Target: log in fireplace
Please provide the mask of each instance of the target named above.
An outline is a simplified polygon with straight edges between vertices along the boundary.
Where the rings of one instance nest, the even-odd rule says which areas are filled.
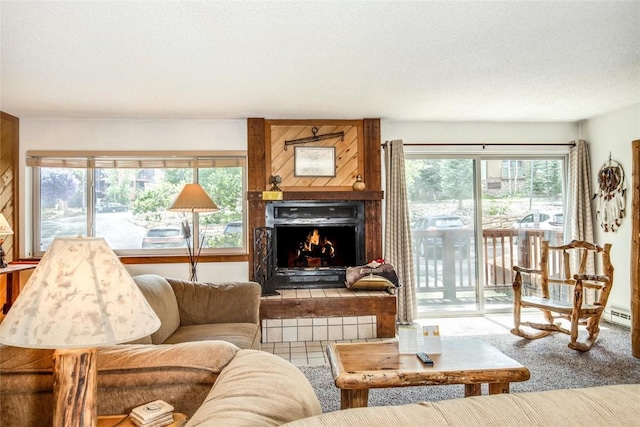
[[[272,228],[273,265],[275,266],[275,285],[277,289],[340,287],[344,286],[346,267],[365,263],[364,226],[364,203],[359,201],[282,201],[266,203],[266,226]]]

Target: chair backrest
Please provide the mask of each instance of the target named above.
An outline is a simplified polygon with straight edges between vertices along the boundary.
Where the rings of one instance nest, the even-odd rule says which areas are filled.
[[[605,244],[604,247],[585,241],[574,240],[566,244],[551,246],[548,241],[542,241],[540,263],[542,295],[549,299],[549,284],[558,284],[575,285],[578,280],[582,281],[584,287],[599,290],[596,294],[595,302],[602,305],[606,304],[613,282],[613,266],[610,259],[611,244]],[[598,264],[602,271],[602,275],[596,275],[595,269]],[[592,281],[597,278],[601,284],[595,285]],[[603,281],[604,276],[608,279]]]

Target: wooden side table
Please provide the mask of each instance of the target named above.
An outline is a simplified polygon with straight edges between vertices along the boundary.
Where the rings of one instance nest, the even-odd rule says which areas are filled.
[[[9,263],[6,268],[0,268],[0,275],[6,275],[6,301],[2,308],[2,313],[6,315],[20,292],[20,272],[36,268],[38,264],[36,263],[26,262],[24,263]]]
[[[106,416],[99,416],[98,419],[97,427],[136,427],[128,415],[110,415]],[[179,413],[173,413],[173,423],[169,424],[168,427],[181,427],[185,425],[188,418],[185,414]]]

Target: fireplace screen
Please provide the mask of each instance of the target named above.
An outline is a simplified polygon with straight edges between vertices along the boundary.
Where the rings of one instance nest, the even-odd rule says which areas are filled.
[[[277,289],[289,287],[293,288],[310,287],[335,287],[344,286],[346,267],[362,264],[364,259],[364,204],[360,201],[283,201],[268,203],[266,213],[266,225],[273,228],[273,239],[272,244],[274,256],[275,280]]]

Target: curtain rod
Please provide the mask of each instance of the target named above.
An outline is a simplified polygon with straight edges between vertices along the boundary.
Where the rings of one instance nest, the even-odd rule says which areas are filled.
[[[480,146],[484,149],[489,146],[568,146],[575,147],[577,143],[573,142],[568,143],[413,143],[403,144],[406,146]],[[386,141],[380,145],[384,147],[391,141]]]

